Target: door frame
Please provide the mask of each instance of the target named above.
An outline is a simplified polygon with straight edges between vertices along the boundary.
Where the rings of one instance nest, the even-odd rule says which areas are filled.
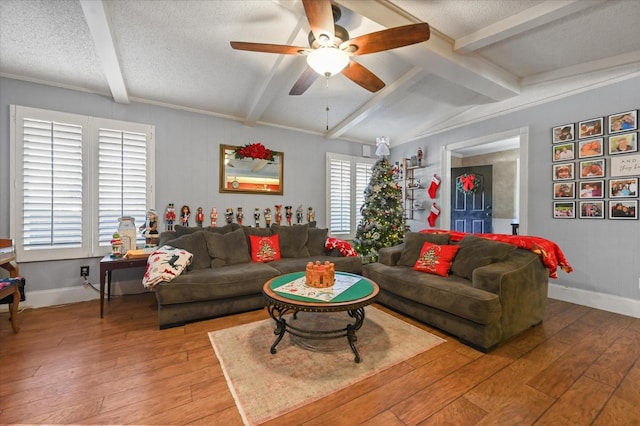
[[[519,138],[519,172],[518,174],[519,182],[518,186],[519,190],[518,216],[519,220],[519,234],[528,235],[528,157],[529,131],[528,127],[522,127],[503,132],[459,142],[449,144],[441,146],[441,176],[444,182],[450,182],[452,177],[451,172],[451,160],[452,154],[461,149],[483,145],[507,139],[515,138]],[[442,229],[451,229],[451,190],[450,185],[441,185],[440,190],[441,212],[440,216]]]

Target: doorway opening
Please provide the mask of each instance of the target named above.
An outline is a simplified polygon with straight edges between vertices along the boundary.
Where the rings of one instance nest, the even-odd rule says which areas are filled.
[[[528,198],[528,127],[523,127],[496,134],[474,139],[449,144],[442,147],[441,175],[447,183],[452,181],[452,168],[459,158],[492,153],[512,149],[519,148],[516,163],[515,182],[509,182],[514,188],[513,192],[515,209],[514,217],[510,221],[518,222],[518,234],[527,234],[528,216],[527,202]],[[442,185],[441,202],[441,225],[443,229],[451,229],[452,195],[452,185]],[[509,223],[507,232],[505,226],[497,226],[493,232],[502,233],[511,233],[512,228]]]

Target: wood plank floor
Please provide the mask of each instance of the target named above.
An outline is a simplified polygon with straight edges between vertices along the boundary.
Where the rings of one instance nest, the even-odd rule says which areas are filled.
[[[459,343],[455,338],[397,314],[401,318],[447,339],[446,343],[347,388],[272,421],[272,425],[507,425],[640,425],[640,319],[633,318],[550,299],[544,323],[513,339],[489,354],[484,354]],[[106,307],[104,320],[99,319],[99,301],[22,311],[19,315],[20,333],[13,335],[7,313],[0,314],[0,424],[177,424],[242,425],[241,420],[207,335],[209,331],[269,318],[264,310],[204,321],[165,330],[158,330],[154,294],[146,294],[114,298]]]

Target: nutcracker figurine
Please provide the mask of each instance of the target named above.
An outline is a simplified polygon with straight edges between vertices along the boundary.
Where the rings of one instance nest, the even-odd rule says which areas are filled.
[[[264,211],[264,216],[266,227],[269,228],[270,226],[272,217],[270,208],[265,208]]]
[[[421,147],[419,147],[417,151],[418,166],[422,166],[423,155],[423,151]]]
[[[174,205],[173,203],[169,203],[167,208],[165,212],[165,220],[167,224],[167,231],[174,231],[174,222],[176,219],[176,215]]]
[[[281,225],[282,218],[282,214],[281,209],[282,209],[282,205],[275,205],[276,212],[275,217],[275,221],[277,225]]]
[[[181,222],[182,226],[188,227],[189,225],[189,221],[191,213],[189,206],[185,205],[183,205],[181,209]]]
[[[211,225],[212,227],[216,227],[217,225],[217,215],[218,215],[216,207],[212,207],[210,215]]]
[[[292,206],[285,206],[285,213],[287,222],[290,227],[292,223]]]
[[[238,207],[237,209],[236,218],[238,224],[241,225],[243,224],[243,217],[244,219],[243,209],[242,207]]]
[[[312,207],[308,207],[307,216],[307,221],[309,222],[313,222],[315,219],[315,213]]]
[[[196,217],[196,222],[198,227],[202,227],[203,226],[204,216],[203,209],[202,207],[198,207]]]
[[[227,224],[231,224],[233,221],[233,209],[231,208],[227,208],[225,214],[225,219]]]
[[[258,207],[256,207],[254,211],[254,215],[255,227],[258,228],[259,226],[260,214],[261,216],[260,211]]]
[[[152,247],[157,245],[157,241],[159,234],[157,229],[158,221],[158,217],[156,211],[152,209],[150,209],[147,214],[146,220],[144,224],[139,227],[141,234],[145,239],[145,247]]]
[[[297,224],[301,224],[303,219],[303,208],[300,204],[296,211],[296,216]]]

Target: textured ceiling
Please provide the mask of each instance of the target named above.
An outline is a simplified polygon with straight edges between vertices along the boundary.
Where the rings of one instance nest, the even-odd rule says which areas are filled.
[[[338,0],[344,14],[339,23],[347,28],[351,37],[414,22],[428,22],[432,30],[431,40],[421,44],[354,58],[386,82],[386,87],[373,95],[339,74],[327,82],[321,76],[302,96],[288,96],[289,90],[307,66],[303,57],[231,50],[229,41],[246,41],[306,46],[309,26],[299,0],[197,0],[179,1],[157,0],[0,0],[0,75],[110,95],[117,102],[150,102],[235,119],[248,125],[267,124],[372,144],[378,135],[389,135],[394,143],[401,143],[509,110],[544,101],[552,93],[556,96],[640,74],[640,2],[633,0]]]

